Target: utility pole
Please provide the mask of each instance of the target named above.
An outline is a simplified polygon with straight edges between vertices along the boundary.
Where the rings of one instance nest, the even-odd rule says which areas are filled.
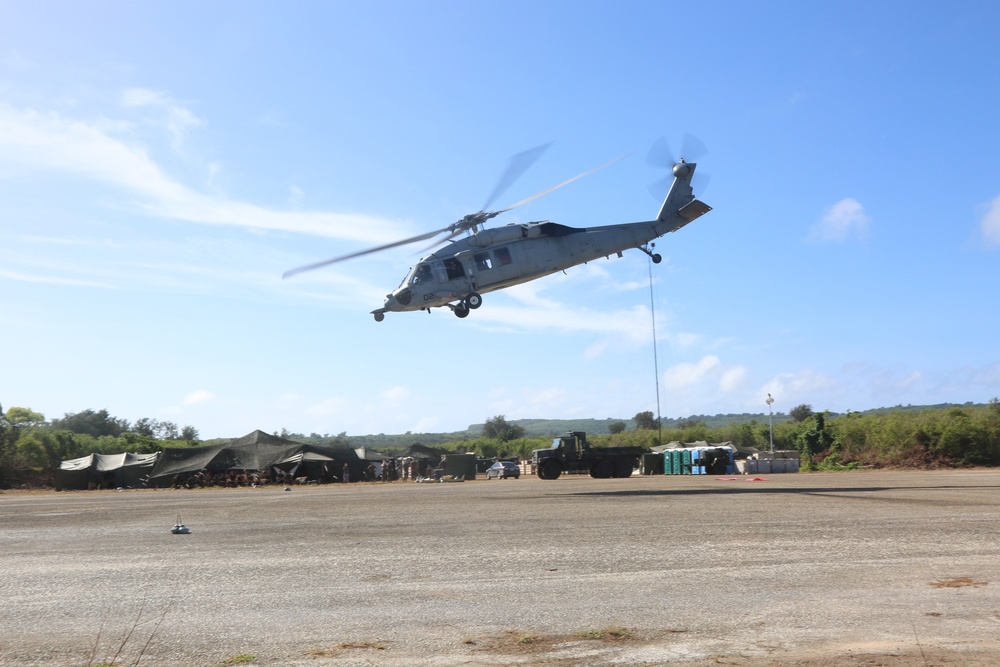
[[[772,405],[774,400],[770,393],[768,393],[766,401],[769,409],[769,424],[770,446],[770,452],[774,453],[773,430],[773,420]]]

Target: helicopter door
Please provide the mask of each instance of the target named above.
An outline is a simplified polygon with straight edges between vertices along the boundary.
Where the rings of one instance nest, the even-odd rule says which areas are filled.
[[[443,263],[448,280],[455,280],[463,278],[466,276],[464,268],[462,264],[458,259],[453,257],[444,260]]]

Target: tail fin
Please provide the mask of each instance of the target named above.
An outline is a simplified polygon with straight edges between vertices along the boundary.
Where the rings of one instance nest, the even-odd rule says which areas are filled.
[[[708,212],[713,208],[695,198],[691,185],[691,179],[697,167],[696,163],[687,163],[682,160],[673,166],[674,180],[661,208],[656,220],[658,230],[660,235],[675,231]]]

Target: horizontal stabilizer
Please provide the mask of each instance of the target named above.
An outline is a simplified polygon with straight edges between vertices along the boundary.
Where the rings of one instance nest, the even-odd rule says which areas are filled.
[[[689,223],[712,210],[712,207],[699,200],[694,199],[679,209],[676,214]]]

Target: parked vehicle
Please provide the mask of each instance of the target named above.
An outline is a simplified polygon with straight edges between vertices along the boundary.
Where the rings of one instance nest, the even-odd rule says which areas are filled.
[[[486,470],[486,479],[504,479],[510,477],[517,479],[520,475],[520,468],[515,464],[508,461],[500,461],[495,463]]]
[[[630,477],[637,466],[641,455],[647,452],[646,448],[637,446],[615,447],[591,447],[587,441],[585,432],[573,431],[556,437],[550,447],[533,451],[533,462],[537,476],[545,480],[556,480],[563,472],[574,473],[585,472],[596,478]]]

